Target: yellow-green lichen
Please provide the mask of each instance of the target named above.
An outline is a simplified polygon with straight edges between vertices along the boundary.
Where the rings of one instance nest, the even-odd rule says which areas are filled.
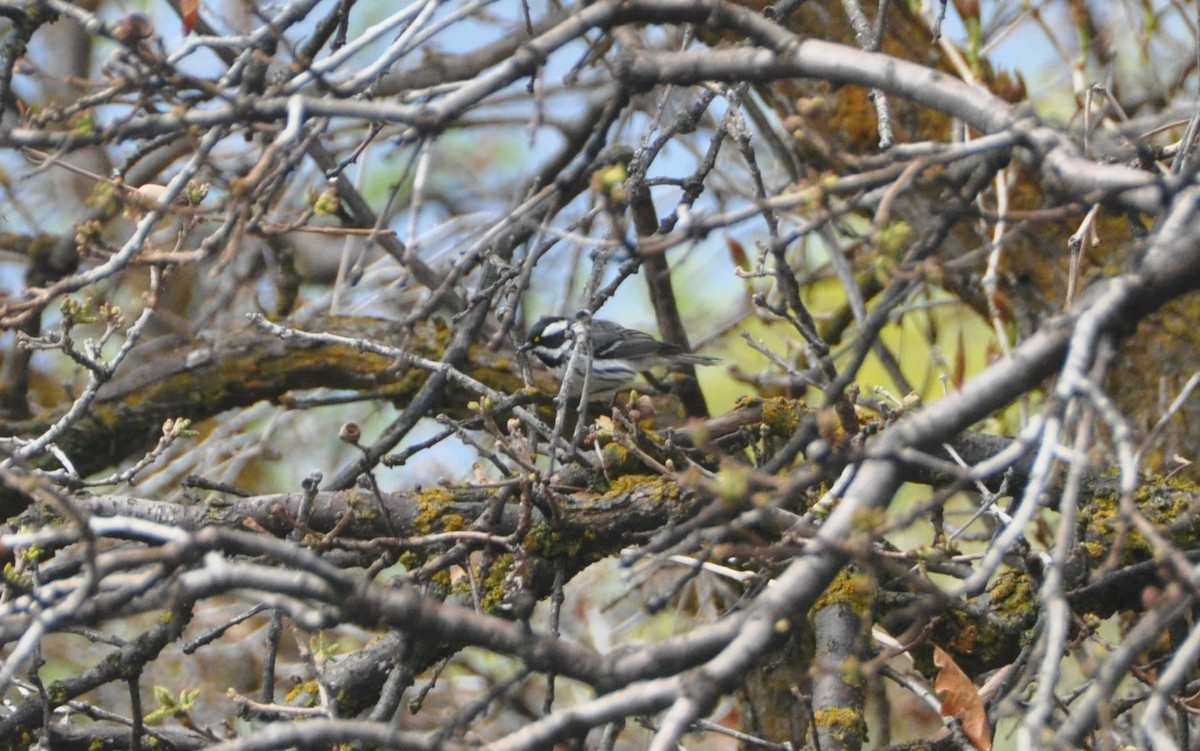
[[[311,707],[316,705],[319,695],[319,688],[315,681],[300,682],[292,688],[285,696],[284,702],[289,705]],[[303,699],[303,703],[297,704],[299,699]]]
[[[420,492],[415,499],[418,511],[413,520],[413,532],[418,535],[425,535],[437,532],[445,529],[446,508],[454,502],[454,495],[449,491],[439,488],[430,488]],[[461,521],[461,516],[456,517]]]
[[[761,421],[769,430],[771,434],[780,437],[789,437],[795,433],[806,412],[803,403],[795,400],[778,397],[762,399],[761,407],[762,415]]]
[[[468,520],[461,514],[450,513],[444,514],[440,517],[441,528],[446,532],[450,532],[461,531],[467,529],[469,525]]]
[[[443,597],[452,590],[453,584],[453,577],[449,569],[441,569],[430,575],[428,580],[431,588],[430,595],[436,597]]]
[[[979,640],[976,622],[962,609],[952,607],[943,611],[934,625],[930,638],[944,649],[956,655],[973,653]],[[929,665],[922,668],[928,670]]]
[[[841,572],[813,605],[813,612],[835,604],[844,604],[865,620],[870,614],[873,602],[875,589],[871,577],[851,569],[846,569]]]
[[[547,523],[534,523],[525,537],[524,544],[529,551],[540,557],[550,559],[566,557],[574,558],[582,552],[585,543],[589,538],[588,533],[581,534],[563,534],[554,530]]]
[[[1118,564],[1124,566],[1155,559],[1160,553],[1145,536],[1130,525],[1123,525],[1119,496],[1113,492],[1093,492],[1089,501],[1080,507],[1078,527],[1081,546],[1095,562],[1105,560],[1114,541],[1120,541]],[[1140,485],[1133,498],[1138,511],[1176,548],[1192,549],[1200,545],[1200,516],[1196,505],[1197,489],[1194,483],[1180,478],[1170,480],[1152,479]]]
[[[633,474],[617,477],[610,483],[605,493],[601,496],[600,501],[637,493],[640,498],[647,498],[652,501],[659,502],[670,500],[678,497],[678,486],[672,481],[661,476],[642,474]]]
[[[505,553],[492,562],[482,580],[479,600],[481,609],[484,613],[496,613],[504,606],[506,599],[506,586],[513,563],[513,556]]]
[[[867,726],[861,710],[849,707],[818,709],[813,716],[814,724],[819,728],[824,730],[834,739],[844,742],[851,741],[855,739],[862,740],[866,739]]]
[[[55,681],[48,686],[46,691],[49,702],[56,706],[66,702],[69,698],[66,689],[60,681]]]
[[[351,491],[346,494],[347,509],[352,513],[354,520],[360,529],[370,530],[374,528],[378,519],[378,508],[376,499],[363,492]]]
[[[228,504],[217,504],[209,503],[199,522],[200,526],[219,526],[225,523],[225,514],[222,507]]]
[[[604,467],[611,473],[623,473],[630,465],[630,453],[628,449],[621,445],[615,442],[611,442],[604,446],[601,452]]]
[[[1037,589],[1027,575],[1021,572],[1008,571],[1000,574],[986,594],[986,606],[982,613],[974,615],[963,609],[955,607],[946,608],[938,618],[930,634],[930,640],[950,652],[964,669],[983,669],[996,666],[1012,659],[1036,622],[1038,605]]]
[[[988,592],[991,619],[1003,631],[1009,632],[1030,627],[1036,620],[1039,604],[1037,588],[1025,572],[1009,571],[998,575],[994,584]]]

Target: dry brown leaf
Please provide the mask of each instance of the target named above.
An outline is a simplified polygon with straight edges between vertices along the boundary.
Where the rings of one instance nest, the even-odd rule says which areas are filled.
[[[200,0],[180,0],[180,11],[183,24],[183,31],[185,36],[191,33],[198,19]]]
[[[956,389],[960,389],[965,382],[967,377],[966,346],[964,331],[960,328],[958,332],[958,340],[956,346],[953,374],[951,380]]]
[[[735,265],[743,271],[750,271],[751,265],[748,255],[745,248],[740,242],[727,236],[726,241],[730,256]]]
[[[973,682],[957,665],[948,653],[935,646],[933,662],[940,670],[935,680],[934,687],[935,693],[942,695],[941,713],[945,716],[952,716],[960,721],[964,733],[970,742],[980,751],[991,751],[992,741],[984,704]]]

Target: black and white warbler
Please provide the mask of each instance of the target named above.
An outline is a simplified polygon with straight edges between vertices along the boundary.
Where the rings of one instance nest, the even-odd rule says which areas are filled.
[[[591,370],[587,386],[590,397],[612,394],[630,385],[639,373],[661,366],[677,366],[686,364],[709,365],[719,362],[718,358],[689,353],[675,345],[663,342],[644,332],[627,328],[607,320],[593,319],[586,326],[591,336],[590,358]],[[575,336],[572,321],[562,317],[543,317],[534,324],[526,341],[518,350],[531,352],[562,380],[572,357]],[[588,362],[586,350],[577,357],[569,391],[569,396],[579,396],[583,391]]]

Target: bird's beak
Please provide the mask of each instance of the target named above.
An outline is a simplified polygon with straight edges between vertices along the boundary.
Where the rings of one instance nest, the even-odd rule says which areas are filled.
[[[530,351],[534,345],[529,342],[525,342],[518,347],[516,351],[518,353],[522,353]]]

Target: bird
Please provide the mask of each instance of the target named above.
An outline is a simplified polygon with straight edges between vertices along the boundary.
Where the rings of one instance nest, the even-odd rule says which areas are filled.
[[[719,362],[719,358],[690,353],[676,345],[660,341],[650,334],[603,319],[592,319],[587,325],[591,342],[590,352],[591,370],[587,385],[589,397],[611,395],[629,386],[640,373],[659,366],[712,365]],[[530,352],[554,372],[561,382],[565,377],[575,344],[572,320],[558,316],[547,316],[539,319],[530,330],[527,341],[518,348],[518,352]],[[568,395],[575,398],[582,394],[587,370],[586,351],[576,359],[575,372],[570,378]]]

